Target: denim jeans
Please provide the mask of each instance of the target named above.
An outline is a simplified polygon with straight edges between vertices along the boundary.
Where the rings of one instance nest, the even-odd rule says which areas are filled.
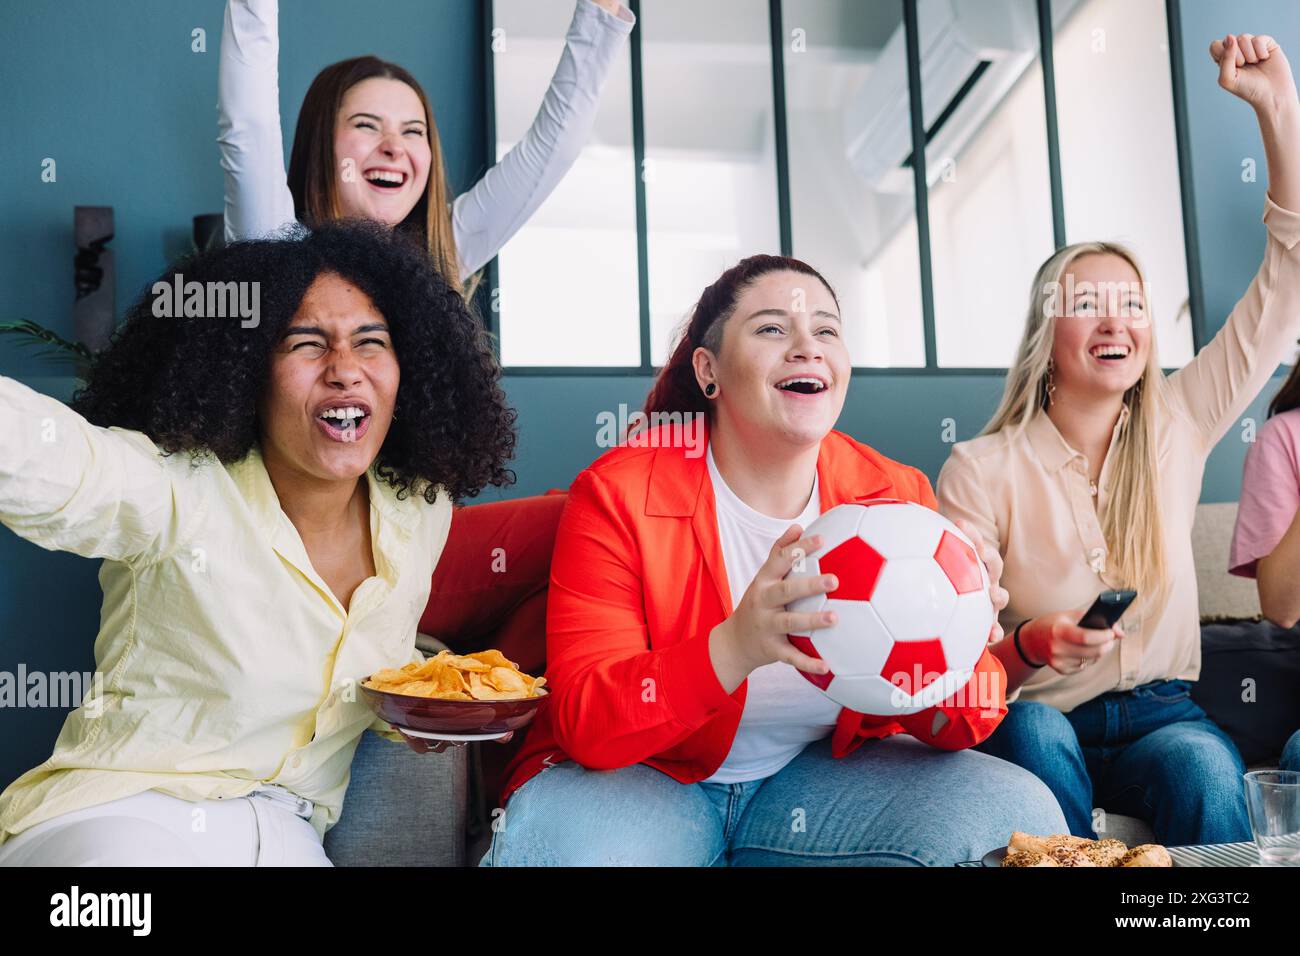
[[[1012,764],[972,751],[943,752],[902,734],[866,742],[844,758],[831,757],[829,738],[809,745],[792,761],[769,778],[736,784],[682,783],[643,763],[611,771],[590,770],[570,761],[543,770],[513,793],[497,823],[492,845],[479,865],[852,866],[945,866],[972,859],[1006,843],[1012,831],[1061,832],[1066,824],[1055,799],[1039,779]]]
[[[1189,681],[1166,680],[1101,695],[1066,713],[1037,702],[1014,701],[1001,725],[976,749],[1027,768],[1046,783],[1059,801],[1073,834],[1094,839],[1094,807],[1147,820],[1161,844],[1178,845],[1248,841],[1252,839],[1244,799],[1244,765],[1236,746],[1191,698]],[[1104,837],[1104,816],[1097,819],[1099,833]]]
[[[1285,745],[1279,761],[1279,769],[1283,770],[1300,771],[1300,730],[1297,730],[1289,739]]]

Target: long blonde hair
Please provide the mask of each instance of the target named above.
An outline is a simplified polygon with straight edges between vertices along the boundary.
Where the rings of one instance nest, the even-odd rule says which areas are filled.
[[[1156,356],[1153,322],[1152,338],[1143,375],[1123,396],[1129,412],[1114,447],[1109,482],[1111,492],[1099,518],[1107,552],[1107,574],[1128,587],[1136,588],[1145,600],[1141,602],[1158,613],[1165,601],[1167,564],[1164,550],[1160,502],[1157,487],[1156,418],[1164,413],[1166,384]],[[1020,430],[1049,405],[1049,365],[1054,339],[1056,310],[1053,303],[1061,303],[1062,278],[1075,261],[1086,255],[1115,255],[1129,263],[1137,274],[1145,295],[1146,283],[1135,253],[1120,244],[1109,242],[1085,242],[1062,247],[1041,266],[1033,282],[1024,333],[999,406],[981,434]],[[1150,303],[1144,300],[1144,316],[1150,317]]]

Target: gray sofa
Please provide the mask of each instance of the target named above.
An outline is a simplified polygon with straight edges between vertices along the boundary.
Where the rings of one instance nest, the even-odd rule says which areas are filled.
[[[468,748],[450,748],[440,754],[419,754],[368,731],[363,737],[353,760],[351,778],[340,820],[326,835],[324,844],[327,855],[338,866],[460,866],[478,862],[470,859],[468,842],[470,794]]]
[[[483,794],[476,759],[476,745],[448,750],[441,754],[418,754],[368,732],[357,749],[341,821],[325,837],[326,854],[338,865],[460,866],[477,864],[491,840],[487,822],[489,801]],[[1202,617],[1248,618],[1260,614],[1254,582],[1227,575],[1228,552],[1236,511],[1236,503],[1198,505],[1193,537]],[[1102,835],[1120,839],[1131,845],[1153,841],[1149,825],[1133,817],[1107,813]],[[430,654],[441,648],[437,642],[422,636],[418,646]]]
[[[324,846],[327,856],[337,866],[474,866],[486,850],[490,837],[477,762],[477,745],[449,748],[441,753],[420,754],[368,731],[363,735],[352,763],[350,780],[339,822],[325,834]],[[434,638],[420,634],[416,646],[428,656],[446,647]]]

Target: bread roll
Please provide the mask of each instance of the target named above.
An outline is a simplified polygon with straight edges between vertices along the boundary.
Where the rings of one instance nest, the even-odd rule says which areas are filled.
[[[1163,846],[1152,844],[1144,844],[1129,850],[1121,859],[1119,865],[1126,867],[1173,867],[1173,862],[1168,852]]]
[[[1002,859],[1001,867],[1056,867],[1060,865],[1052,858],[1041,852],[1026,850],[1016,850],[1009,853]]]
[[[1094,867],[1098,865],[1088,856],[1083,847],[1058,844],[1051,847],[1048,852],[1048,856],[1056,861],[1059,866],[1068,867]]]
[[[1128,851],[1128,847],[1122,841],[1115,839],[1105,839],[1100,841],[1090,842],[1081,848],[1098,867],[1112,867],[1120,865],[1120,861]]]
[[[1022,851],[1046,853],[1055,846],[1077,847],[1092,842],[1082,838],[1067,834],[1058,834],[1042,837],[1015,831],[1008,842],[1008,848],[1012,851]]]

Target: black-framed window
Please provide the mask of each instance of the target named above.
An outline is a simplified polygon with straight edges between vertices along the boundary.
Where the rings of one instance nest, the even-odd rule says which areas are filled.
[[[1033,270],[1059,244],[1090,238],[1117,239],[1135,248],[1146,269],[1162,365],[1180,367],[1194,354],[1200,297],[1186,169],[1186,136],[1175,0],[711,0],[625,0],[639,19],[625,58],[606,85],[594,133],[572,173],[505,249],[489,273],[492,324],[507,372],[523,374],[650,374],[664,359],[681,321],[703,286],[742,255],[760,251],[794,254],[826,273],[840,297],[855,374],[1005,371],[1020,336]],[[574,0],[491,0],[485,13],[494,48],[489,60],[489,132],[497,159],[526,131],[559,55]]]

